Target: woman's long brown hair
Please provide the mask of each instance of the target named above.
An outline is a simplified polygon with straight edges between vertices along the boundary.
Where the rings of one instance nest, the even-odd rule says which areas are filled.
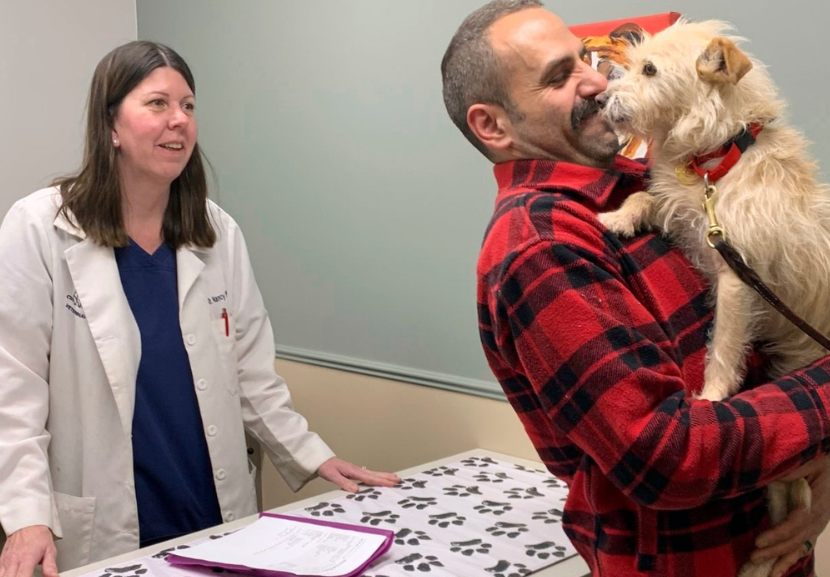
[[[123,222],[122,198],[115,147],[110,139],[114,121],[124,97],[155,69],[168,66],[179,72],[195,95],[195,83],[188,65],[174,50],[162,44],[145,41],[134,41],[116,48],[103,58],[96,68],[91,85],[88,102],[85,151],[81,170],[75,175],[59,178],[52,184],[60,189],[62,203],[59,212],[92,239],[103,246],[120,247],[130,244]],[[216,233],[210,222],[207,204],[207,183],[201,151],[197,143],[189,160],[179,177],[171,183],[170,195],[162,226],[163,239],[173,248],[188,245],[210,248],[216,241]]]

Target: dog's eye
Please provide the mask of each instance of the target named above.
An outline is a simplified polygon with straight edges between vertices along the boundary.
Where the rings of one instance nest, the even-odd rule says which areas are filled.
[[[657,74],[657,69],[655,65],[651,62],[646,62],[643,66],[643,74],[647,76],[653,76]]]

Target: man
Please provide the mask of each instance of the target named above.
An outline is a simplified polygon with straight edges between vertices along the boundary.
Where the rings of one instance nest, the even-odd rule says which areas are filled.
[[[560,19],[533,0],[495,0],[468,16],[453,38],[442,62],[445,102],[451,118],[472,144],[494,163],[499,192],[478,262],[478,303],[481,339],[489,363],[547,468],[571,486],[562,525],[595,575],[735,576],[746,561],[779,557],[772,575],[813,575],[812,546],[830,516],[830,481],[824,456],[830,449],[830,357],[769,384],[756,354],[746,381],[750,389],[718,404],[694,398],[702,388],[707,332],[712,321],[704,281],[681,254],[655,233],[624,241],[611,234],[597,221],[596,214],[617,207],[628,194],[644,188],[648,172],[642,164],[616,156],[619,145],[613,129],[599,115],[595,97],[605,89],[607,80],[588,65],[584,47]],[[770,532],[763,488],[773,480],[808,477],[815,498],[811,512],[799,510]]]

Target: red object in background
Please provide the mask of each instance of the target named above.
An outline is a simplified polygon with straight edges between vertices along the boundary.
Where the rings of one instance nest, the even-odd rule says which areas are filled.
[[[599,22],[573,26],[568,29],[575,35],[581,38],[588,36],[608,35],[614,30],[627,23],[633,23],[637,24],[646,32],[650,34],[654,34],[676,22],[680,18],[680,14],[676,12],[666,13]]]

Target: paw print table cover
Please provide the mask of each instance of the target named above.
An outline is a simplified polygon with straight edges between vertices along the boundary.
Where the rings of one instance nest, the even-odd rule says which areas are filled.
[[[576,554],[561,526],[562,510],[567,493],[566,486],[546,472],[482,457],[473,457],[454,463],[434,468],[408,478],[394,488],[366,488],[356,493],[285,514],[388,529],[396,532],[392,548],[364,572],[365,577],[522,577]],[[216,575],[216,570],[173,566],[165,562],[170,549],[149,557],[142,558],[121,566],[86,574],[82,577],[203,577]],[[211,539],[223,537],[215,534]]]

